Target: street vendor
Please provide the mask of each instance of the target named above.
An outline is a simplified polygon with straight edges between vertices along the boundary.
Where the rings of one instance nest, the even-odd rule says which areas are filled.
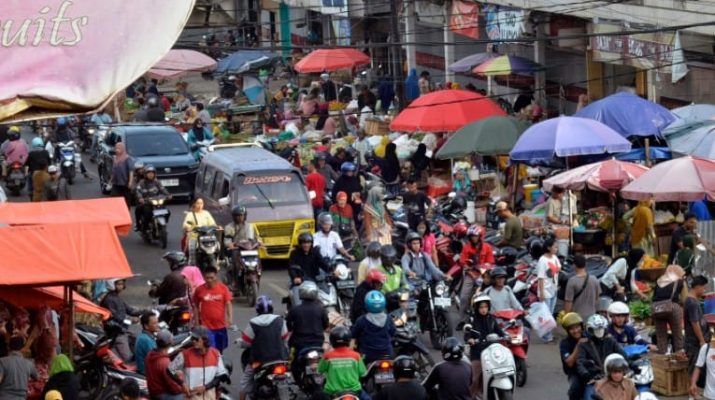
[[[562,200],[564,192],[563,188],[557,187],[552,188],[552,194],[547,202],[546,209],[546,219],[547,223],[556,224],[562,224],[564,221],[564,217],[562,214]]]

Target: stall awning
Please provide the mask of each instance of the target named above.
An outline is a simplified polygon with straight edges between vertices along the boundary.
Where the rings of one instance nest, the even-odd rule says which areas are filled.
[[[105,223],[69,223],[59,224],[20,226],[0,228],[0,248],[2,252],[0,259],[0,285],[31,285],[35,286],[62,285],[85,280],[120,278],[129,277],[132,273],[123,250],[112,225]]]
[[[132,221],[124,199],[120,197],[111,197],[109,198],[47,202],[17,203],[0,203],[0,224],[5,224],[13,226],[24,225],[55,224],[65,224],[69,221],[81,223],[109,222],[115,229],[119,235],[127,236],[131,228]]]
[[[51,286],[49,287],[38,287],[24,288],[20,289],[16,287],[0,287],[0,300],[4,301],[18,307],[22,307],[30,309],[35,309],[45,305],[52,309],[59,310],[65,306],[64,292],[64,288],[60,286]],[[93,303],[78,293],[74,291],[73,298],[75,311],[84,313],[97,314],[104,320],[108,319],[111,314],[110,311]]]

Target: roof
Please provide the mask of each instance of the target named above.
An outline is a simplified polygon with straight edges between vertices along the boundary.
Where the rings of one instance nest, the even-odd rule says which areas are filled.
[[[0,223],[13,226],[26,225],[57,224],[64,224],[71,220],[76,223],[91,222],[109,222],[115,229],[119,235],[127,236],[131,228],[132,221],[124,199],[120,197],[109,197],[96,199],[22,203],[0,203]]]
[[[202,163],[208,163],[217,167],[225,171],[229,170],[233,172],[252,172],[266,170],[295,170],[294,166],[289,162],[283,158],[269,151],[262,148],[252,147],[236,147],[234,148],[223,148],[217,149],[205,155]]]
[[[125,134],[129,133],[132,134],[144,132],[149,132],[166,131],[174,133],[178,133],[178,130],[173,126],[162,123],[145,123],[143,122],[134,124],[130,123],[128,124],[124,124],[112,125],[111,130],[116,132]]]
[[[10,227],[0,228],[0,247],[2,254],[0,261],[0,285],[21,285],[36,286],[63,285],[85,280],[124,278],[132,276],[132,272],[113,226],[106,222],[86,223],[67,222],[63,224],[56,224]]]

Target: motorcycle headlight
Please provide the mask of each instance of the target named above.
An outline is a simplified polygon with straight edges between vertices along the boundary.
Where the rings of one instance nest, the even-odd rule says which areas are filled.
[[[89,128],[88,131],[89,134],[92,135],[97,131],[93,128]]]
[[[493,347],[490,351],[491,358],[493,359],[495,364],[498,365],[506,361],[507,359],[507,355],[505,349],[502,347]]]
[[[152,201],[151,199],[151,204],[155,206],[158,206],[163,205],[164,201],[165,200],[159,199],[153,199]]]
[[[336,267],[335,272],[336,276],[341,280],[345,280],[349,278],[349,270],[345,265],[341,263]]]
[[[441,296],[445,294],[447,290],[447,288],[445,284],[444,283],[440,283],[435,286],[435,294],[439,296]]]
[[[313,230],[313,222],[303,222],[298,228],[299,231],[302,231]]]
[[[523,340],[521,336],[522,335],[513,335],[515,336],[511,336],[511,343],[515,345],[519,345],[521,344]]]

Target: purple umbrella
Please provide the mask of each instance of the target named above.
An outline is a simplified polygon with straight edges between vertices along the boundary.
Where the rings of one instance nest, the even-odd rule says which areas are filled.
[[[566,157],[570,156],[625,152],[631,150],[631,143],[618,133],[600,122],[583,118],[562,116],[544,121],[534,125],[527,129],[520,137],[510,153],[510,159],[517,161],[526,161],[532,163],[553,160],[558,157]]]
[[[627,92],[621,92],[592,103],[577,112],[574,116],[600,121],[619,133],[624,137],[637,136],[650,136],[663,137],[662,131],[677,118],[664,107],[635,95]]]
[[[486,53],[479,53],[468,56],[461,59],[449,65],[448,68],[451,72],[462,73],[468,72],[472,70],[472,68],[498,56],[498,54],[488,52]]]

